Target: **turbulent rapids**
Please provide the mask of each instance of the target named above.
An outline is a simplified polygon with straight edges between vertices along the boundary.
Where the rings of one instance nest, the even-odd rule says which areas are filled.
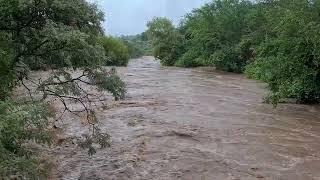
[[[267,94],[266,85],[246,78],[242,75],[221,72],[206,68],[188,69],[161,67],[159,62],[150,57],[146,57],[139,59],[131,60],[128,67],[119,69],[119,73],[127,83],[127,97],[125,101],[109,104],[98,108],[99,127],[107,131],[112,137],[111,147],[97,152],[92,158],[86,152],[66,143],[50,152],[57,158],[56,179],[104,179],[108,180],[145,179],[181,179],[186,180],[203,179],[214,180],[259,179],[308,180],[320,178],[320,115],[320,107],[314,106],[291,104],[281,104],[276,110],[270,105],[263,103],[263,97]],[[64,136],[78,135],[82,133],[83,128],[79,122],[74,120],[65,120],[66,132]]]

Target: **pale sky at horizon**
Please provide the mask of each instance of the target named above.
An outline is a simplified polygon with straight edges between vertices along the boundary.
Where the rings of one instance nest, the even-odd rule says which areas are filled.
[[[197,8],[200,7],[211,0],[89,0],[98,4],[100,9],[104,12],[106,17],[106,21],[103,26],[106,32],[107,33],[113,35],[134,35],[142,32],[146,30],[146,23],[154,17],[167,17],[172,20],[176,25],[179,21],[186,13],[191,12],[193,8]]]

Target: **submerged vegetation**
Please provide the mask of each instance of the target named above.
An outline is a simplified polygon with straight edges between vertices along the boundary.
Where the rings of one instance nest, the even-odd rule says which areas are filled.
[[[174,65],[186,67],[211,66],[225,71],[241,73],[245,72],[250,78],[261,80],[269,84],[271,93],[265,100],[275,105],[287,98],[295,98],[298,102],[307,103],[320,103],[320,97],[320,28],[320,1],[316,0],[260,0],[255,2],[243,0],[216,0],[186,15],[178,27],[174,27],[171,21],[165,18],[156,18],[148,24],[148,34],[153,46],[153,55],[161,60],[162,64],[170,66]]]

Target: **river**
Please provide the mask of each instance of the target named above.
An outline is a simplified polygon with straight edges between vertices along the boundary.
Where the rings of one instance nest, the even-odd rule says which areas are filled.
[[[120,68],[119,73],[127,83],[127,98],[124,102],[112,103],[98,110],[99,127],[107,131],[112,137],[112,143],[110,148],[98,150],[97,154],[91,157],[84,150],[68,145],[56,148],[53,153],[57,159],[58,166],[56,172],[58,179],[78,179],[87,180],[91,179],[122,180],[168,180],[172,179],[191,180],[250,180],[261,179],[284,180],[320,180],[320,106],[293,104],[281,104],[275,109],[270,105],[263,103],[263,99],[268,93],[265,84],[252,80],[247,79],[244,75],[221,72],[206,68],[187,69],[172,67],[161,67],[159,62],[150,57],[144,57],[130,62],[127,68]],[[73,122],[69,122],[66,134],[81,134],[82,126]]]

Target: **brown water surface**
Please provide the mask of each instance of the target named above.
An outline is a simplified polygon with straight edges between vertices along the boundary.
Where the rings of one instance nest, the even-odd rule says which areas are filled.
[[[161,67],[158,62],[149,57],[132,60],[127,68],[118,70],[127,83],[128,97],[124,102],[110,103],[104,107],[99,109],[98,115],[100,128],[109,132],[112,137],[112,144],[111,148],[100,150],[92,157],[88,156],[86,151],[70,146],[61,146],[52,153],[58,158],[57,179],[64,179],[149,180],[168,180],[172,179],[191,180],[248,180],[261,179],[284,180],[320,180],[320,107],[314,106],[291,104],[282,104],[276,110],[270,105],[262,103],[262,99],[267,93],[265,85],[248,79],[241,75],[214,71],[206,68],[189,69]],[[79,121],[68,120],[66,126],[66,136],[83,134],[83,128]]]

